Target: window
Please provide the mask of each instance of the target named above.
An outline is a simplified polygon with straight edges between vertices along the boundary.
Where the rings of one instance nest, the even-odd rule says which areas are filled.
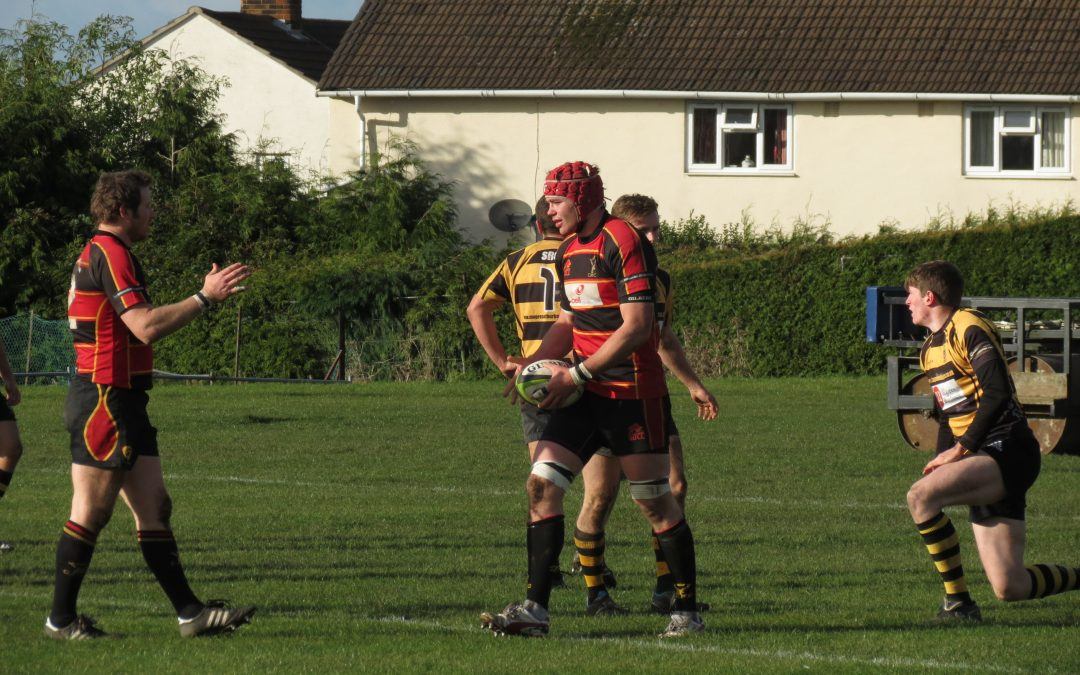
[[[1069,129],[1067,108],[1029,105],[988,106],[972,105],[965,109],[964,125],[965,145],[964,167],[967,175],[989,175],[1013,177],[1068,175],[1069,169]]]
[[[787,172],[792,171],[790,134],[791,126],[791,106],[743,103],[696,103],[688,105],[688,168],[689,172],[754,173]]]

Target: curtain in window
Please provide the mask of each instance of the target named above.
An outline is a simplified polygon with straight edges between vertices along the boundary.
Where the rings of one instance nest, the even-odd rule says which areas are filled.
[[[692,160],[694,164],[715,164],[717,160],[716,134],[717,130],[717,110],[710,108],[693,108],[693,150]]]
[[[1042,133],[1041,166],[1045,168],[1064,168],[1065,164],[1065,112],[1042,112]]]
[[[970,153],[969,164],[973,167],[994,167],[994,111],[972,111],[970,115]]]
[[[778,109],[767,109],[764,114],[765,119],[764,132],[764,160],[766,164],[787,165],[787,111]]]

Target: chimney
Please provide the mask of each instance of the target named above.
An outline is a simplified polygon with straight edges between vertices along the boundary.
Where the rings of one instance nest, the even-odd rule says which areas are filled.
[[[255,15],[267,15],[284,22],[294,28],[298,27],[301,21],[301,6],[302,0],[241,0],[241,13]]]

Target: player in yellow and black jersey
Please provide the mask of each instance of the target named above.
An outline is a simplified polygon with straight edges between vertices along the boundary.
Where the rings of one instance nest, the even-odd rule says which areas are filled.
[[[979,312],[960,307],[964,279],[953,264],[936,260],[916,267],[906,279],[907,303],[914,323],[932,331],[921,349],[920,362],[933,388],[935,412],[940,423],[937,454],[923,469],[924,476],[912,486],[907,496],[909,509],[944,584],[946,596],[938,616],[942,619],[981,620],[981,611],[967,590],[957,534],[943,507],[954,505],[968,505],[976,544],[985,571],[998,599],[1009,601],[1033,599],[1079,588],[1080,569],[1056,565],[1024,565],[1026,493],[1038,476],[1041,459],[1039,447],[1020,406],[995,327]]]
[[[0,414],[0,499],[4,496],[12,480],[15,469],[22,455],[22,449],[15,415],[11,409],[21,401],[21,393],[1,341],[0,343]],[[0,540],[0,553],[8,552],[14,547],[8,542]]]

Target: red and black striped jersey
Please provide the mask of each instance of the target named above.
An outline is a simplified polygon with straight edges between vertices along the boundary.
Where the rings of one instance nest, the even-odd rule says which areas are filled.
[[[515,313],[517,334],[521,342],[522,357],[529,357],[538,349],[546,333],[558,318],[561,298],[561,292],[555,268],[556,252],[562,241],[561,237],[541,240],[510,254],[482,285],[478,293],[483,300],[501,303],[509,301]]]
[[[556,257],[556,265],[563,291],[562,308],[573,313],[573,346],[577,360],[589,358],[622,324],[620,304],[638,302],[655,303],[657,260],[653,247],[629,224],[605,214],[599,228],[588,239],[573,235],[562,243]],[[658,324],[654,321],[649,339],[626,359],[601,373],[593,373],[594,378],[587,383],[587,390],[602,396],[619,399],[640,399],[658,397],[667,393],[661,362],[657,352],[659,341]]]
[[[125,243],[113,234],[96,230],[77,260],[73,271],[68,301],[68,319],[75,346],[77,375],[94,383],[132,389],[150,389],[152,382],[153,357],[151,346],[142,342],[133,335],[121,318],[122,314],[133,307],[150,302],[142,268]]]

